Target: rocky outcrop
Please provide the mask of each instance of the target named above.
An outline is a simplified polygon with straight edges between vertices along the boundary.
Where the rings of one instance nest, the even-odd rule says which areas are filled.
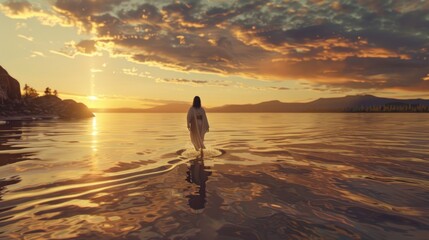
[[[0,120],[23,120],[30,119],[53,118],[73,119],[94,117],[94,114],[89,110],[87,106],[81,103],[78,103],[73,100],[62,100],[56,96],[52,95],[48,95],[40,97],[25,97],[21,98],[20,86],[19,82],[10,76],[5,69],[0,66]]]
[[[73,100],[68,99],[70,100],[65,100],[61,103],[57,113],[60,118],[85,118],[94,117],[94,114],[89,110],[87,106],[82,103],[78,103]]]
[[[0,99],[4,101],[7,101],[12,100],[21,99],[20,85],[18,81],[9,75],[7,71],[1,66],[0,67]]]
[[[33,105],[32,109],[43,109],[45,113],[51,114],[59,117],[60,118],[68,118],[66,119],[75,118],[85,118],[94,117],[94,114],[89,110],[87,106],[82,103],[78,103],[75,101],[70,99],[62,100],[56,96],[50,95],[34,98],[30,103],[30,105]]]
[[[51,118],[74,119],[87,118],[94,117],[94,114],[84,104],[75,102],[74,100],[62,100],[54,95],[49,95],[35,98],[23,98],[22,101],[18,101],[10,102],[6,104],[0,106],[0,120],[17,119],[28,119]]]

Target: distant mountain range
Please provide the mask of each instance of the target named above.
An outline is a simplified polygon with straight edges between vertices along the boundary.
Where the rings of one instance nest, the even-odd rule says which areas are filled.
[[[186,112],[190,109],[190,104],[182,103],[172,103],[174,104],[170,104],[162,105],[151,108],[144,109],[140,108],[122,108],[100,109],[95,109],[97,108],[91,109],[91,110],[95,112],[103,112],[124,113],[181,113]]]
[[[247,112],[251,113],[252,112],[429,112],[429,100],[421,99],[403,99],[383,98],[370,95],[352,95],[354,96],[349,96],[333,98],[322,98],[306,103],[286,103],[275,100],[256,104],[228,105],[211,108],[206,108],[206,112],[222,112],[226,113]],[[180,113],[187,112],[190,106],[189,104],[168,104],[146,109],[132,109],[128,108],[114,109],[92,109],[96,112],[129,112],[166,113],[166,112],[175,113],[173,112]]]
[[[370,95],[355,95],[353,96],[349,96],[334,98],[321,98],[311,102],[303,103],[285,103],[278,101],[263,102],[258,104],[234,105],[227,105],[210,109],[211,112],[378,112],[395,111],[399,112],[406,111],[412,111],[418,107],[422,109],[429,107],[429,100],[417,99],[405,99],[382,98]]]

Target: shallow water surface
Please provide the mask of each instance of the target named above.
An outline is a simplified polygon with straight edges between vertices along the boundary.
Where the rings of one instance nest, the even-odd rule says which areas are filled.
[[[185,123],[186,114],[124,114],[100,113],[93,119],[74,121],[9,122],[0,124],[0,239],[425,239],[429,233],[429,114],[424,114],[208,114],[211,130],[206,136],[206,150],[203,159],[192,149]]]

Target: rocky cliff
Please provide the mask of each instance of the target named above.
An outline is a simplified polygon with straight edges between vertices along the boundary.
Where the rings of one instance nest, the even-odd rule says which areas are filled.
[[[1,66],[0,67],[0,98],[4,101],[19,99],[21,99],[20,85],[18,81],[9,75],[7,71]]]
[[[87,106],[81,103],[78,103],[73,100],[62,100],[56,96],[50,95],[39,97],[25,97],[21,98],[20,85],[18,81],[9,75],[7,71],[2,67],[0,65],[0,120],[21,120],[47,118],[64,118],[71,119],[94,117],[94,114],[89,110]]]

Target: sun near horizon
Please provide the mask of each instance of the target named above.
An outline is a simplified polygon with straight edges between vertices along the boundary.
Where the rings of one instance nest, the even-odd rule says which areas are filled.
[[[2,33],[0,64],[23,85],[27,84],[42,92],[47,87],[57,90],[62,98],[71,98],[84,103],[91,108],[147,108],[170,103],[190,103],[195,94],[201,96],[204,106],[213,107],[229,104],[243,104],[277,100],[284,102],[304,102],[323,97],[336,97],[359,94],[371,94],[383,97],[412,98],[429,98],[429,56],[428,31],[424,26],[429,24],[427,15],[422,14],[411,18],[411,14],[420,9],[428,9],[428,2],[418,1],[411,3],[396,1],[387,5],[362,1],[314,1],[308,0],[279,3],[275,1],[188,1],[139,3],[142,1],[63,1],[1,0],[0,5],[0,25]]]
[[[196,239],[206,240],[229,239],[371,239],[428,240],[429,233],[429,0],[36,0],[0,0],[0,239]]]

